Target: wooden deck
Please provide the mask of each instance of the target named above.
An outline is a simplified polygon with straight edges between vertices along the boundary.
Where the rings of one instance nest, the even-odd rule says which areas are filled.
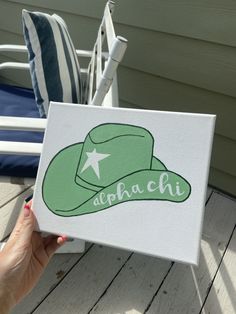
[[[93,244],[87,244],[86,251],[82,254],[55,254],[38,285],[12,313],[17,314],[35,313],[40,314],[70,314],[77,313],[134,314],[145,313],[149,314],[184,313],[208,313],[216,314],[221,313],[230,314],[236,313],[236,200],[209,188],[207,199],[199,267],[193,267],[161,259],[148,257],[143,255]],[[0,238],[6,237],[11,230],[24,197],[30,193],[30,188],[14,185],[0,184],[0,204],[1,208],[0,231]]]

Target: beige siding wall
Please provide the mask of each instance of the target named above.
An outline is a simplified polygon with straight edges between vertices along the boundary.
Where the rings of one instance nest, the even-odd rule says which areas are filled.
[[[217,114],[217,120],[210,176],[210,183],[236,196],[236,128],[235,124],[236,110],[236,38],[235,34],[236,26],[236,3],[230,0],[219,1],[193,0],[184,1],[168,0],[164,1],[156,0],[117,0],[114,16],[117,33],[126,37],[129,41],[127,52],[118,73],[119,79],[120,102],[122,106],[152,109],[179,111],[213,113]],[[66,21],[72,37],[77,48],[91,49],[106,0],[56,0],[52,1],[44,0],[0,1],[0,43],[23,43],[22,35],[21,16],[22,8],[60,14]],[[22,83],[31,84],[28,75],[21,72],[5,71],[1,73],[1,80]],[[26,60],[21,56],[0,54],[0,60]]]

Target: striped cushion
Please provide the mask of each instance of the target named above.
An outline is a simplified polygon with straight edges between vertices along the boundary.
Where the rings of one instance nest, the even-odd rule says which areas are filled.
[[[47,116],[49,104],[50,101],[54,101],[74,103],[81,103],[82,95],[82,86],[80,75],[80,70],[75,50],[66,25],[63,19],[57,15],[53,14],[52,16],[44,13],[36,12],[31,12],[23,10],[22,13],[24,38],[28,49],[30,66],[31,78],[36,100],[41,117]]]

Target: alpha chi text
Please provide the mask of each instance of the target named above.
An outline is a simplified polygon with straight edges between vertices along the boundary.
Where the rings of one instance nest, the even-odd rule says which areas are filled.
[[[156,181],[152,180],[145,182],[135,183],[129,186],[120,180],[117,184],[114,193],[110,193],[100,192],[93,201],[93,205],[96,206],[107,205],[111,206],[117,203],[126,201],[134,199],[142,199],[141,195],[145,195],[144,199],[147,199],[147,195],[150,195],[150,199],[156,199],[151,194],[155,193],[155,195],[159,195],[161,199],[164,194],[166,198],[172,199],[176,197],[180,197],[186,195],[188,192],[181,187],[178,181],[174,182],[170,182],[169,178],[169,174],[167,172],[163,172],[157,179]]]

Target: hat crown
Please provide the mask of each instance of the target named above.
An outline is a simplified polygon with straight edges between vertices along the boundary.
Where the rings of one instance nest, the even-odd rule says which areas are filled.
[[[85,184],[93,185],[99,188],[105,187],[131,173],[145,169],[150,169],[153,155],[153,138],[149,131],[141,127],[124,124],[102,124],[91,130],[85,139],[77,171],[77,179],[79,178]]]

